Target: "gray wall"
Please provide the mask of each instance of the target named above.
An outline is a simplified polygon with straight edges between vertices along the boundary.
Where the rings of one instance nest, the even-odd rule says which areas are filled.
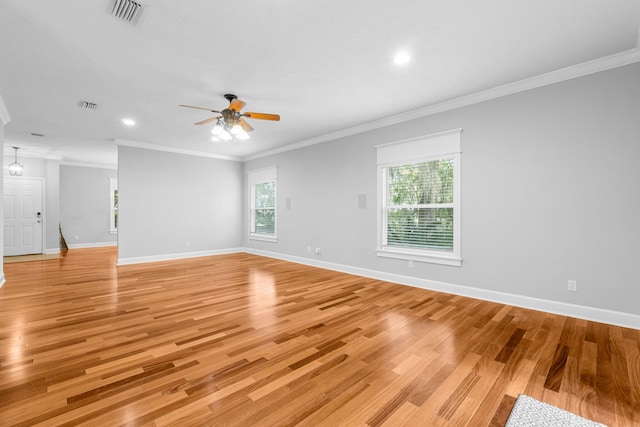
[[[60,249],[59,225],[60,223],[60,162],[57,160],[46,160],[44,163],[44,174],[46,191],[45,200],[46,217],[45,253],[57,253]]]
[[[4,190],[3,191],[3,196],[0,200],[0,210],[3,214],[0,218],[0,241],[4,242]],[[4,248],[0,246],[0,286],[4,285],[5,279],[3,266],[4,266],[3,260],[4,252]],[[1,149],[4,145],[4,117],[3,118],[0,112],[0,147]],[[0,188],[4,189],[4,179],[4,174],[0,174]],[[0,149],[0,162],[4,165],[4,150]],[[0,106],[3,106],[5,104],[0,93]]]
[[[242,241],[240,231],[242,227],[242,164],[237,162],[119,146],[119,260],[134,258],[211,251],[241,247]]]
[[[117,171],[113,169],[62,165],[59,169],[60,193],[59,201],[60,211],[60,221],[67,244],[71,247],[78,245],[93,246],[103,244],[117,243],[117,234],[110,234],[110,178],[117,178]]]
[[[630,65],[551,85],[329,142],[246,162],[244,171],[278,165],[278,243],[248,241],[244,209],[244,245],[255,249],[470,287],[634,314],[638,313],[640,290],[636,263],[640,256],[640,192],[637,187],[640,182],[640,63]],[[375,145],[455,128],[462,128],[462,268],[416,262],[413,269],[404,261],[376,257],[376,160]],[[567,292],[567,279],[578,280],[578,293]],[[367,209],[358,209],[358,194],[367,194]],[[307,246],[322,248],[319,256],[307,252]]]

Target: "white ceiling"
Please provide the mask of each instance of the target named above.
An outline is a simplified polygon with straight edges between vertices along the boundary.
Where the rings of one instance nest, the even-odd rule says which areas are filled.
[[[447,0],[343,1],[246,0],[241,2],[142,0],[143,12],[135,26],[118,20],[110,14],[114,0],[1,0],[0,5],[0,91],[11,120],[5,128],[5,146],[20,145],[21,154],[57,158],[65,162],[116,164],[116,140],[240,158],[302,142],[505,84],[636,48],[640,23],[640,0]],[[233,93],[248,104],[243,110],[281,114],[280,123],[248,119],[255,129],[249,141],[215,143],[210,140],[211,125],[196,126],[192,124],[214,115],[207,112],[177,107],[186,104],[222,109],[228,105],[224,93]],[[407,50],[413,59],[402,67],[391,61],[399,50]],[[96,111],[79,109],[80,99],[98,104]],[[136,127],[126,127],[120,122],[125,117],[136,119]]]

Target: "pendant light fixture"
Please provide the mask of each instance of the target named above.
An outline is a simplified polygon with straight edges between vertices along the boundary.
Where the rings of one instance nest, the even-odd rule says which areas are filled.
[[[23,170],[23,165],[19,164],[17,160],[17,152],[19,148],[14,146],[15,147],[11,147],[15,150],[15,161],[8,166],[10,175],[13,176],[22,176]]]

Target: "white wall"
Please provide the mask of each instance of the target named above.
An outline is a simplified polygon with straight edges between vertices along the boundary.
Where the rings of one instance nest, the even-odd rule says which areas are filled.
[[[236,162],[123,146],[119,146],[119,167],[118,171],[119,187],[119,263],[140,262],[208,254],[236,249],[241,246],[242,212],[242,163]]]
[[[60,193],[59,203],[60,207],[60,221],[67,244],[72,248],[76,246],[96,246],[112,244],[116,244],[117,234],[110,234],[110,178],[117,178],[117,171],[113,169],[63,165],[59,167]]]
[[[246,247],[287,257],[348,266],[412,278],[442,282],[490,293],[511,294],[639,316],[640,289],[636,262],[640,257],[640,166],[640,63],[602,72],[329,142],[246,162],[244,171],[278,165],[278,243],[247,241],[246,214],[243,234]],[[406,261],[376,258],[376,144],[462,127],[462,268],[416,262],[412,269]],[[568,279],[578,280],[578,293],[567,292]],[[358,209],[358,194],[367,194],[367,209]],[[307,252],[307,246],[322,248],[320,256]]]

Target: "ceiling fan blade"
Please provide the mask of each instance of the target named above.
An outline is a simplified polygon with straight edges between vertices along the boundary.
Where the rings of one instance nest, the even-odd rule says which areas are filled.
[[[195,125],[201,125],[209,123],[217,120],[223,116],[217,116],[215,117],[214,117],[200,121],[200,122],[195,123]]]
[[[220,111],[211,109],[209,108],[200,107],[188,105],[186,105],[181,104],[178,106],[190,108],[203,110],[212,112],[216,113],[220,113]]]
[[[237,111],[240,111],[246,104],[246,103],[238,99],[233,99],[230,104],[229,107],[229,109]]]
[[[247,121],[242,118],[240,118],[239,123],[242,128],[243,128],[245,132],[250,132],[254,130],[249,124]]]
[[[277,114],[258,113],[254,112],[245,112],[247,113],[243,113],[243,116],[254,119],[256,119],[278,121],[280,120],[280,116]]]

